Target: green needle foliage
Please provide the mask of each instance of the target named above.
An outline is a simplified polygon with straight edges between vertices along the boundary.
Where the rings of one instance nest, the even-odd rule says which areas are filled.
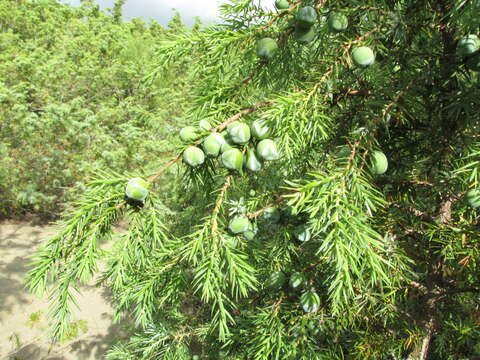
[[[53,334],[57,339],[65,332],[75,287],[95,275],[102,254],[101,242],[113,238],[113,248],[105,252],[107,267],[99,282],[111,287],[118,318],[131,315],[139,333],[110,350],[107,359],[306,359],[472,359],[480,355],[479,305],[480,280],[479,215],[471,190],[480,189],[479,74],[465,66],[466,59],[457,55],[456,44],[464,36],[478,33],[479,1],[430,0],[297,1],[281,13],[262,8],[255,0],[233,0],[221,5],[223,24],[176,33],[157,43],[154,54],[155,67],[140,84],[153,84],[171,66],[194,54],[188,110],[189,125],[197,128],[200,120],[208,120],[213,129],[179,148],[175,156],[157,170],[131,174],[100,173],[65,215],[60,232],[39,251],[26,281],[33,291],[49,291],[52,297]],[[257,119],[270,129],[269,137],[279,147],[280,159],[262,162],[262,168],[254,173],[242,168],[228,170],[213,156],[193,168],[181,161],[184,149],[199,145],[210,132],[222,132],[234,120],[250,125]],[[314,38],[309,44],[297,43],[294,34],[297,10],[308,5],[315,9]],[[142,176],[151,183],[146,203],[135,203],[124,197],[124,188],[130,178]],[[350,53],[362,45],[372,49],[376,58],[366,66],[354,66]],[[278,48],[271,58],[257,58],[257,41],[267,37],[277,40]],[[327,22],[330,12],[340,12],[348,18],[348,26],[342,33],[332,33]],[[248,217],[253,226],[237,235],[227,229],[235,216]],[[305,279],[299,290],[289,287],[290,275],[301,273]],[[371,155],[383,152],[381,171],[373,171]],[[119,233],[113,227],[119,219],[127,219],[129,230]],[[253,149],[256,139],[236,146],[244,154]],[[174,177],[170,169],[177,166],[180,174]],[[165,177],[171,181],[165,197]],[[274,207],[280,216],[268,216]]]
[[[119,172],[135,170],[139,167],[156,167],[175,147],[176,143],[169,140],[176,134],[185,106],[174,101],[188,96],[187,68],[191,53],[147,85],[140,81],[157,67],[152,54],[156,44],[177,31],[154,22],[147,24],[138,19],[128,22],[121,22],[121,0],[115,3],[112,16],[99,10],[98,5],[86,0],[80,7],[73,7],[55,0],[33,1],[4,0],[0,2],[0,191],[3,200],[0,206],[0,217],[23,218],[26,213],[34,213],[43,220],[57,219],[65,208],[65,202],[76,198],[84,191],[85,179],[97,170],[109,168]]]

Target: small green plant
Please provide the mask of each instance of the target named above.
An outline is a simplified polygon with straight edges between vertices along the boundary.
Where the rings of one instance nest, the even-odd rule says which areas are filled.
[[[88,332],[88,322],[85,320],[76,320],[78,321],[73,321],[66,330],[63,336],[59,339],[61,343],[62,342],[68,342],[74,340],[80,336]]]
[[[37,325],[41,322],[42,314],[43,316],[44,311],[40,310],[39,311],[32,313],[29,314],[27,325],[31,328],[35,327]]]

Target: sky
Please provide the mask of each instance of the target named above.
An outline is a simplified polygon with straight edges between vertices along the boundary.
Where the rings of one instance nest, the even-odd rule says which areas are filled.
[[[179,11],[182,16],[182,21],[189,26],[193,25],[195,16],[199,16],[204,24],[212,23],[217,19],[219,12],[219,5],[223,0],[128,0],[123,8],[123,14],[128,19],[134,17],[142,17],[147,20],[151,18],[155,19],[161,24],[166,25],[174,13],[173,8]],[[112,8],[115,0],[95,0],[103,9],[108,8]],[[81,0],[60,0],[64,2],[74,5],[79,5]],[[270,4],[274,0],[262,0],[261,3]]]

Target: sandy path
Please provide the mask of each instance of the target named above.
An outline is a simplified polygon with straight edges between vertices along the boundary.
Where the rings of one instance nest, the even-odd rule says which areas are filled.
[[[24,224],[0,224],[0,360],[78,360],[101,359],[106,351],[116,338],[123,335],[125,326],[112,324],[110,319],[113,312],[108,302],[106,290],[88,286],[83,287],[78,298],[79,310],[75,311],[74,320],[77,330],[68,341],[50,346],[48,339],[48,323],[46,315],[48,310],[48,302],[44,299],[37,298],[26,291],[23,286],[23,278],[28,269],[26,265],[31,261],[27,257],[33,254],[38,245],[54,233],[54,229],[45,227],[37,227]]]

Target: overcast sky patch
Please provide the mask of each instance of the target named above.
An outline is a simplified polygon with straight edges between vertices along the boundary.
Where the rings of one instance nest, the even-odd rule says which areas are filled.
[[[126,19],[137,17],[143,18],[147,21],[152,18],[156,20],[161,24],[166,26],[174,14],[174,9],[180,12],[183,22],[189,26],[193,25],[195,17],[199,16],[204,24],[208,24],[217,21],[219,14],[219,5],[225,1],[219,0],[130,0],[127,1],[123,9],[123,13]],[[115,0],[97,0],[94,2],[99,3],[102,9],[112,8]],[[78,6],[81,0],[60,0],[63,2]],[[271,4],[274,0],[261,0],[262,4]]]

